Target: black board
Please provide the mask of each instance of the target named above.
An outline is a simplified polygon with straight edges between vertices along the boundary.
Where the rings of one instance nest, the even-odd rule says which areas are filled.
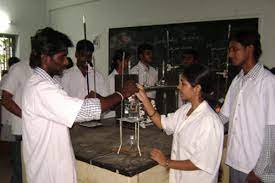
[[[198,51],[201,62],[216,70],[223,66],[226,61],[228,38],[228,25],[231,25],[231,33],[242,30],[249,30],[258,31],[258,18],[250,18],[246,19],[239,19],[198,22],[161,25],[142,26],[136,27],[113,28],[109,29],[109,65],[110,67],[114,51],[117,49],[124,48],[130,51],[132,55],[132,66],[136,64],[138,60],[137,55],[137,46],[143,43],[148,43],[153,45],[154,51],[154,62],[152,66],[159,67],[164,59],[166,64],[167,63],[174,65],[178,64],[182,53],[187,49],[194,49]]]
[[[137,49],[140,44],[144,43],[148,43],[152,45],[154,49],[154,61],[152,65],[160,71],[163,60],[165,64],[178,65],[183,52],[189,49],[195,49],[198,53],[200,62],[208,66],[211,70],[213,74],[213,80],[215,91],[214,100],[224,96],[231,81],[238,72],[238,69],[230,65],[229,68],[229,78],[227,84],[222,75],[216,74],[223,71],[226,67],[227,55],[229,24],[231,28],[230,32],[232,33],[243,30],[258,31],[258,26],[259,18],[249,18],[245,19],[241,19],[221,20],[198,22],[183,23],[162,25],[156,25],[132,27],[114,28],[109,29],[109,66],[111,66],[112,58],[115,50],[122,48],[127,49],[132,54],[131,62],[131,66],[135,65],[138,61],[137,54]],[[171,80],[178,81],[177,76],[178,72],[174,74]],[[173,85],[177,83],[167,83]]]

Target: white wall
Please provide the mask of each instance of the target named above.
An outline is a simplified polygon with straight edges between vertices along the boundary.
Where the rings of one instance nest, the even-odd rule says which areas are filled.
[[[34,35],[37,29],[42,28],[46,25],[47,18],[46,17],[46,0],[0,0],[0,11],[5,12],[9,16],[12,21],[12,23],[8,29],[4,31],[1,31],[1,33],[5,33],[18,35],[18,43],[16,52],[16,56],[22,59],[28,59],[30,52],[30,37]]]
[[[72,0],[47,0],[50,25],[59,30],[68,34],[75,43],[79,40],[83,38],[82,15],[85,14],[87,27],[87,38],[92,39],[94,35],[100,35],[100,48],[95,52],[96,62],[96,66],[106,75],[108,68],[108,28],[147,25],[189,22],[238,18],[260,17],[260,25],[259,30],[262,36],[263,49],[264,53],[261,61],[268,66],[275,66],[273,60],[275,49],[275,31],[274,27],[275,17],[275,1],[271,0],[230,0],[168,0],[106,0],[75,0],[73,5]],[[69,53],[73,57],[73,50]]]

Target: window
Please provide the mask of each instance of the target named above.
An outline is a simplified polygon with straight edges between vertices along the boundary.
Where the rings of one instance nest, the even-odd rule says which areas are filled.
[[[8,70],[8,64],[7,62],[9,58],[15,56],[15,44],[16,36],[14,35],[4,34],[0,34],[0,74],[1,72],[0,77],[1,80],[2,73],[4,70]]]

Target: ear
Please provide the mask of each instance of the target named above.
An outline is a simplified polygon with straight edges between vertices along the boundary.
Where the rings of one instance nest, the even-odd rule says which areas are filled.
[[[254,45],[248,45],[246,48],[251,52],[253,53],[254,51]]]
[[[195,89],[195,93],[198,94],[202,93],[201,92],[201,86],[202,85],[198,84],[193,88]]]
[[[41,56],[41,65],[45,67],[47,64],[48,66],[48,64],[50,60],[50,56],[43,54]]]
[[[248,45],[246,48],[247,52],[250,56],[254,57],[254,51],[255,47],[252,45]]]
[[[44,54],[42,54],[41,57],[41,61],[44,62],[48,61],[49,60],[49,56]]]
[[[140,56],[137,58],[142,59],[143,57],[143,53],[141,53],[137,56]]]

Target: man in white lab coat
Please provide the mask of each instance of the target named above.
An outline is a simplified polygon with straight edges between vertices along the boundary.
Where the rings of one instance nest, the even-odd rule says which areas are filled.
[[[265,68],[260,62],[260,58],[262,51],[261,47],[260,36],[257,32],[246,31],[242,31],[231,35],[229,45],[229,56],[234,66],[238,66],[242,69],[235,77],[232,82],[226,95],[225,100],[220,112],[220,117],[224,123],[229,122],[229,131],[227,143],[227,154],[225,163],[230,167],[230,173],[229,182],[232,183],[238,182],[239,183],[275,182],[275,118],[274,112],[275,104],[275,94],[274,90],[275,86],[275,78],[273,74]]]
[[[137,74],[139,77],[139,83],[145,86],[155,86],[158,80],[158,73],[156,69],[149,65],[153,63],[153,48],[151,45],[147,44],[143,44],[138,47],[138,56],[139,60],[138,64],[133,67],[130,72],[132,74]],[[146,92],[148,97],[154,99],[156,96],[156,91],[148,91],[150,92]]]
[[[58,81],[53,78],[56,74],[60,76],[68,63],[67,58],[68,47],[72,46],[70,39],[64,34],[47,27],[37,31],[36,35],[31,38],[31,42],[32,50],[30,58],[30,66],[34,69],[34,73],[27,82],[23,92],[22,101],[23,129],[23,153],[26,166],[27,179],[29,183],[64,183],[73,183],[77,182],[75,166],[75,159],[70,139],[69,130],[72,126],[74,122],[78,122],[95,119],[99,119],[101,112],[120,102],[122,98],[131,96],[136,90],[134,82],[127,82],[122,90],[107,97],[84,99],[86,100],[71,97],[63,90]]]
[[[11,132],[15,138],[15,142],[12,143],[12,162],[13,174],[11,180],[12,183],[22,183],[22,173],[21,152],[22,130],[22,114],[21,107],[22,107],[21,103],[23,87],[24,87],[26,82],[31,75],[32,71],[29,65],[27,60],[24,60],[17,63],[10,67],[9,71],[4,81],[1,86],[2,94],[2,105],[11,113],[10,117],[11,125]]]
[[[117,75],[121,75],[127,71],[129,64],[128,66],[130,59],[131,55],[130,54],[128,51],[121,49],[119,49],[115,51],[115,52],[112,59],[112,64],[111,66],[112,72],[109,74],[107,82],[108,83],[109,91],[110,94],[114,92],[115,92],[115,76]],[[115,111],[110,111],[103,117],[115,117]]]
[[[61,79],[61,84],[64,88],[64,89],[68,94],[69,96],[78,98],[83,99],[86,97],[91,90],[95,91],[102,96],[107,96],[108,94],[108,85],[105,78],[103,76],[100,72],[94,70],[94,68],[92,62],[93,55],[94,49],[94,45],[88,40],[79,40],[76,46],[76,49],[75,56],[77,60],[76,65],[75,65],[71,68],[65,71]],[[96,81],[94,85],[94,75]],[[88,81],[87,79],[88,76]]]

